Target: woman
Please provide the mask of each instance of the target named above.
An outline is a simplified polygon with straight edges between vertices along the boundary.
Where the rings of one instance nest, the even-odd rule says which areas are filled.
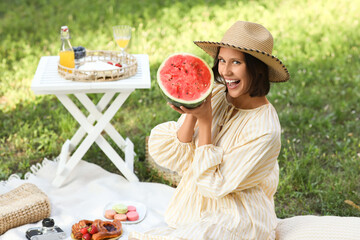
[[[279,172],[277,160],[280,150],[281,129],[276,111],[266,98],[270,88],[270,82],[280,82],[289,80],[288,71],[281,61],[272,55],[273,41],[270,31],[258,24],[249,22],[237,21],[226,33],[220,42],[198,41],[194,43],[214,58],[213,72],[217,82],[210,97],[198,108],[192,109],[170,107],[182,114],[178,122],[168,122],[158,125],[152,130],[149,141],[149,152],[157,163],[181,174],[182,178],[164,216],[169,227],[155,230],[142,234],[133,232],[131,236],[135,239],[225,239],[275,239],[275,228],[277,223],[273,197],[277,189]]]

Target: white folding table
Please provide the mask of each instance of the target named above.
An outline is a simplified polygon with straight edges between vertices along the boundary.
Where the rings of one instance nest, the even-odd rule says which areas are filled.
[[[53,185],[58,187],[62,186],[66,179],[94,142],[98,145],[107,156],[129,181],[138,181],[138,177],[134,174],[133,165],[135,153],[133,144],[129,138],[124,139],[111,124],[110,121],[131,93],[136,89],[149,89],[151,85],[149,62],[148,56],[143,54],[135,54],[138,65],[137,74],[129,78],[115,81],[99,82],[78,82],[64,79],[58,73],[57,68],[59,56],[46,56],[41,58],[34,77],[31,87],[35,94],[54,94],[76,120],[80,125],[80,127],[71,139],[66,141],[62,147],[59,159],[59,163]],[[124,161],[101,134],[104,130],[109,136],[124,153],[125,159]],[[68,95],[74,95],[90,114],[86,117],[71,99]],[[86,95],[92,93],[104,93],[99,102],[95,105],[91,99]]]

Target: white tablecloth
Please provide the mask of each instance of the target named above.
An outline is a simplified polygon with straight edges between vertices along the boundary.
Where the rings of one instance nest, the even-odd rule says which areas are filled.
[[[83,219],[93,220],[98,219],[106,220],[103,216],[103,211],[106,204],[113,201],[134,201],[142,203],[147,207],[147,214],[142,222],[135,224],[130,224],[124,225],[124,233],[120,240],[126,239],[130,231],[145,231],[157,227],[166,226],[163,216],[169,201],[175,189],[164,184],[140,182],[136,183],[130,183],[120,175],[111,173],[94,164],[81,160],[63,186],[59,188],[53,187],[51,183],[56,170],[57,162],[45,159],[42,164],[36,166],[32,166],[31,173],[26,174],[26,180],[22,180],[13,176],[7,181],[0,182],[0,195],[17,187],[26,182],[33,183],[49,197],[52,209],[51,216],[54,220],[56,225],[63,229],[70,238],[71,230],[72,225]],[[9,230],[0,236],[0,240],[10,240],[25,239],[25,232],[29,227],[41,227],[41,220],[38,223],[25,225]]]

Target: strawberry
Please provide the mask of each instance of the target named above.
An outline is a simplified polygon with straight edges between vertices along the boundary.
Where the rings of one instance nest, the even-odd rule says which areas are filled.
[[[113,65],[113,63],[111,62],[106,62],[109,64]]]
[[[86,233],[82,236],[82,240],[91,240],[92,236],[88,233]]]
[[[96,226],[93,225],[88,228],[88,232],[91,234],[94,234],[98,232],[98,230]]]
[[[115,66],[120,67],[121,67],[123,66],[119,63],[118,63],[116,64],[115,65]]]
[[[83,234],[87,233],[88,232],[88,228],[86,227],[83,228],[79,231]]]

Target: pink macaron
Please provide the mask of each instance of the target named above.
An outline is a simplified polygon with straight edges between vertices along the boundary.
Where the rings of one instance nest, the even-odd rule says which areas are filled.
[[[139,214],[135,211],[129,211],[126,215],[128,220],[131,221],[135,221],[139,219]]]
[[[128,211],[131,212],[132,211],[136,211],[136,207],[134,206],[128,205],[130,206],[126,206],[128,207]]]
[[[109,210],[106,210],[104,215],[106,216],[104,217],[111,220],[114,219],[115,214],[116,216],[116,211],[112,209],[107,209]]]
[[[117,214],[114,216],[114,220],[127,221],[127,215],[125,214]]]

